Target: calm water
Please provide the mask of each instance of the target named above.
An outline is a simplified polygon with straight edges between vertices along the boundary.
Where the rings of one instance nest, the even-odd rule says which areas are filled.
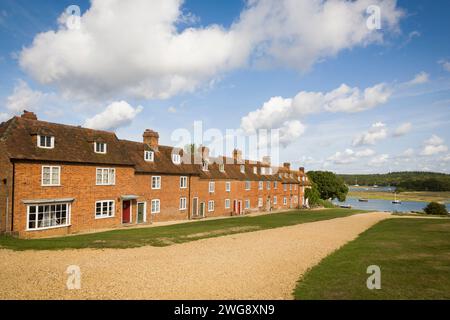
[[[339,205],[349,205],[356,209],[368,210],[381,211],[387,211],[410,212],[414,211],[418,212],[422,211],[428,203],[424,202],[404,201],[400,204],[392,204],[392,200],[387,200],[369,199],[369,202],[359,202],[357,198],[351,198],[347,197],[347,200],[344,202],[333,201],[334,204]],[[450,211],[450,204],[446,204],[447,211]]]

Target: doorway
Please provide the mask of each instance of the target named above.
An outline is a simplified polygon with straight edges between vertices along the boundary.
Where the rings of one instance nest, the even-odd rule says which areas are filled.
[[[192,209],[191,216],[194,218],[198,217],[198,198],[193,198],[192,201]]]
[[[206,207],[205,202],[201,202],[203,203],[200,203],[200,210],[199,214],[201,218],[204,218],[205,216],[205,209]]]
[[[145,223],[146,221],[146,203],[144,202],[140,202],[138,203],[137,204],[137,214],[136,223],[138,224]]]
[[[131,201],[127,200],[125,201],[123,201],[122,212],[122,223],[127,224],[131,222]]]

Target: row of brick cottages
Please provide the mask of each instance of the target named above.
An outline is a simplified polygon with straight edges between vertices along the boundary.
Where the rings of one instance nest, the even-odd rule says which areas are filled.
[[[206,147],[201,149],[201,164],[184,164],[171,147],[159,145],[157,132],[146,130],[143,136],[143,143],[119,140],[114,133],[39,121],[34,113],[25,112],[22,116],[13,118],[0,125],[0,232],[13,234],[25,238],[46,237],[91,231],[131,224],[221,216],[239,215],[255,211],[296,208],[304,204],[304,188],[308,183],[303,168],[292,170],[287,162],[280,168],[271,166],[268,159],[262,162],[252,162],[241,159],[241,151],[233,151],[233,158],[210,158]]]

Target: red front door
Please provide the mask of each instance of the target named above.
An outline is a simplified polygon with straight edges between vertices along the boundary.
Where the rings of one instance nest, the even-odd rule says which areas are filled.
[[[123,201],[123,205],[122,216],[123,216],[122,221],[124,223],[130,223],[131,221],[131,205],[130,201]]]

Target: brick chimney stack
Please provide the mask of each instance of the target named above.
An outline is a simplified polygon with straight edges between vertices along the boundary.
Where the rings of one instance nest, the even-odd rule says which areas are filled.
[[[199,146],[199,150],[198,148],[200,155],[201,153],[201,158],[204,160],[209,160],[209,156],[210,150],[208,147],[202,146],[200,148]]]
[[[143,142],[148,145],[153,149],[157,149],[159,144],[159,134],[156,132],[152,130],[148,129],[146,129],[143,135]]]
[[[268,165],[272,164],[271,163],[271,157],[269,156],[264,156],[262,159],[263,164]]]
[[[299,170],[303,175],[305,172],[305,168],[304,167],[300,167]]]
[[[289,170],[290,170],[290,168],[291,164],[286,162],[283,164],[283,167]]]
[[[22,116],[21,114],[21,118],[32,120],[38,120],[38,119],[35,113],[27,111],[28,110],[24,110]]]
[[[242,151],[238,149],[234,149],[233,154],[233,158],[236,164],[237,163],[242,163]]]

